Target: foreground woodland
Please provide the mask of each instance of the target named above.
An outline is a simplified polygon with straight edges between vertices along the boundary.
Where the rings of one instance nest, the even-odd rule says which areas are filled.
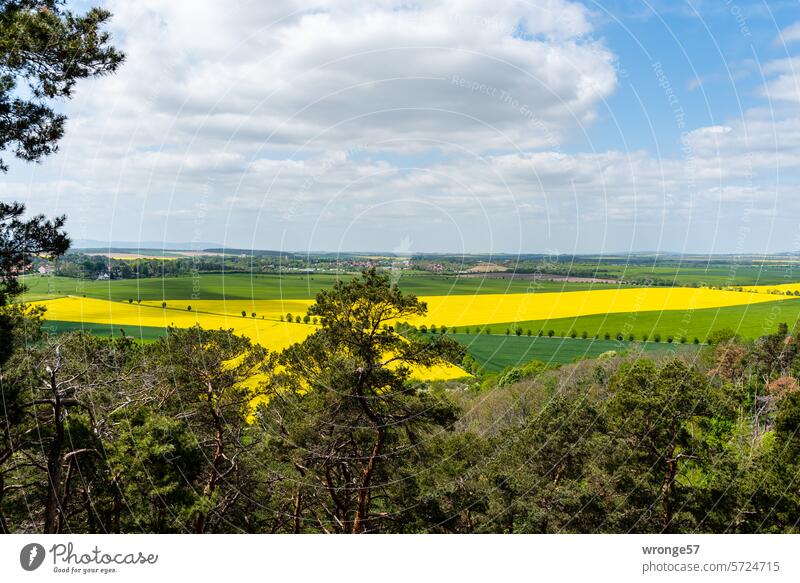
[[[319,292],[309,313],[321,326],[301,342],[277,354],[223,329],[175,328],[152,344],[73,333],[43,334],[41,310],[16,303],[24,288],[18,278],[34,257],[60,258],[69,247],[65,217],[28,216],[21,202],[0,203],[0,532],[29,533],[313,533],[797,532],[800,519],[800,341],[785,325],[744,343],[732,331],[716,333],[712,346],[679,356],[657,358],[620,353],[552,369],[536,361],[492,377],[443,382],[413,381],[410,370],[455,362],[466,366],[463,349],[446,334],[422,334],[410,326],[391,325],[425,316],[427,305],[403,292],[374,270]],[[111,14],[97,7],[77,16],[60,0],[0,0],[0,165],[0,174],[8,168],[7,157],[39,162],[55,151],[67,125],[62,106],[82,79],[112,74],[125,60],[103,29]]]
[[[463,359],[463,350],[446,335],[430,336],[384,324],[424,313],[425,304],[393,287],[386,276],[370,271],[319,294],[312,310],[323,326],[305,341],[277,354],[223,330],[171,329],[166,337],[151,344],[72,333],[59,336],[41,335],[39,313],[15,304],[3,309],[13,331],[12,345],[3,363],[0,457],[0,528],[5,532],[257,532],[268,533],[497,532],[797,532],[800,513],[800,341],[784,326],[754,342],[740,342],[732,332],[721,332],[712,346],[692,355],[657,359],[615,353],[553,369],[535,361],[491,378],[432,383],[410,380],[409,368]]]

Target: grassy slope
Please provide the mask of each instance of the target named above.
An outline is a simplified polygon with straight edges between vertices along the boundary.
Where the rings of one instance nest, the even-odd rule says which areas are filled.
[[[620,332],[626,336],[630,333],[635,334],[637,341],[644,334],[653,335],[658,332],[664,341],[669,334],[677,338],[684,334],[690,341],[696,336],[703,342],[710,332],[724,328],[734,329],[744,338],[755,338],[775,331],[778,323],[785,322],[792,328],[800,319],[800,299],[750,305],[698,310],[643,311],[618,314],[602,314],[569,318],[520,322],[516,324],[496,324],[491,326],[492,332],[502,332],[508,327],[520,326],[524,330],[531,329],[535,335],[540,330],[553,330],[558,336],[567,335],[573,330],[580,334],[585,331],[591,336],[598,334],[602,337],[607,332],[613,336]]]
[[[533,360],[538,360],[552,364],[566,364],[581,358],[593,358],[609,350],[620,351],[631,349],[649,352],[674,352],[680,350],[693,350],[695,346],[651,342],[645,343],[637,342],[633,343],[601,340],[585,340],[581,339],[494,335],[455,334],[451,336],[467,347],[468,352],[489,371],[496,372],[508,366],[515,366]]]

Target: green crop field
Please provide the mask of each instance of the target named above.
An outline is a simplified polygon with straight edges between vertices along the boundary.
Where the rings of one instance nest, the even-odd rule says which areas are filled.
[[[691,341],[696,337],[703,341],[714,331],[724,328],[731,328],[743,338],[753,339],[775,331],[779,323],[786,322],[792,329],[800,319],[800,299],[764,303],[747,306],[736,306],[696,310],[649,311],[592,315],[548,320],[540,320],[503,324],[494,324],[490,327],[495,331],[518,326],[526,331],[530,329],[535,334],[542,329],[545,333],[552,329],[557,336],[568,336],[572,330],[581,335],[586,331],[590,337],[598,334],[601,338],[608,332],[613,338],[620,332],[626,337],[632,333],[638,341],[646,334],[651,339],[659,333],[664,341],[671,335],[677,340],[684,335]]]
[[[146,300],[205,299],[313,299],[317,292],[332,286],[337,280],[336,275],[266,275],[203,273],[196,277],[184,276],[140,279],[96,281],[54,276],[28,276],[22,279],[28,290],[20,299],[25,302],[69,295],[115,300],[139,299]],[[396,281],[404,292],[420,295],[449,295],[571,291],[608,288],[609,284],[594,284],[562,282],[533,282],[526,280],[468,278],[453,276],[419,275],[404,275]],[[353,276],[345,274],[342,278],[348,280]]]
[[[603,266],[609,273],[627,280],[651,279],[670,282],[674,285],[698,284],[720,286],[745,285],[770,285],[793,282],[800,279],[800,266],[747,265],[725,264],[711,264],[704,267],[701,262],[694,261],[681,265],[663,265],[647,266],[639,264],[631,265],[613,265]]]
[[[694,284],[699,285],[729,286],[736,285],[769,285],[792,282],[800,280],[800,265],[789,259],[766,263],[723,261],[718,260],[710,262],[697,256],[680,261],[671,258],[648,261],[634,258],[627,264],[623,258],[609,258],[605,260],[598,258],[597,262],[578,262],[567,264],[571,270],[577,272],[596,271],[599,277],[618,278],[624,280],[644,280],[651,279],[661,284],[684,285]]]
[[[251,274],[236,272],[232,273],[201,273],[196,276],[189,275],[154,278],[97,281],[55,276],[29,276],[22,278],[29,289],[21,300],[32,301],[67,295],[72,295],[114,300],[140,299],[146,300],[197,299],[312,299],[318,291],[332,286],[339,277],[349,280],[353,274],[334,275],[330,274]],[[575,264],[575,269],[586,270],[598,269],[600,276],[637,280],[652,279],[662,285],[771,285],[800,280],[800,268],[791,266],[715,264],[704,266],[700,261],[690,261],[685,265],[601,264],[595,263]],[[396,281],[403,291],[420,295],[447,295],[574,291],[593,289],[606,289],[615,285],[566,282],[531,281],[523,275],[499,274],[482,277],[402,272]]]
[[[537,337],[476,334],[453,334],[452,337],[465,346],[470,354],[489,372],[498,372],[509,366],[516,366],[536,359],[549,364],[566,364],[582,358],[593,358],[610,350],[621,352],[629,349],[650,352],[674,352],[678,350],[696,348],[690,345],[685,345],[649,342],[645,343],[610,340],[586,340],[582,339]],[[130,325],[116,325],[96,323],[85,323],[47,320],[43,327],[44,331],[51,334],[59,334],[76,331],[82,331],[98,336],[117,337],[126,336],[139,341],[149,342],[164,336],[166,332],[165,328]]]
[[[535,337],[489,334],[453,334],[452,337],[465,346],[467,350],[487,371],[497,372],[509,366],[517,366],[535,359],[550,364],[566,364],[582,358],[592,358],[611,350],[619,352],[631,349],[640,351],[664,353],[697,349],[692,345],[685,345],[649,342],[635,342],[631,343],[626,341],[561,338]]]
[[[116,325],[96,323],[87,323],[47,320],[42,327],[43,331],[50,334],[61,334],[69,332],[80,331],[86,332],[98,336],[105,336],[118,337],[124,335],[142,341],[152,341],[166,334],[165,328],[128,325]]]
[[[112,300],[140,299],[145,300],[196,299],[274,299],[285,298],[298,299],[311,298],[321,289],[332,286],[337,279],[331,275],[321,275],[312,277],[238,274],[209,274],[203,273],[196,277],[188,276],[100,281],[50,276],[28,276],[22,282],[29,288],[22,299],[28,301],[51,297],[70,295]]]
[[[680,261],[674,259],[645,261],[641,259],[633,258],[628,262],[623,258],[599,258],[595,261],[576,261],[572,262],[560,261],[555,264],[558,273],[591,276],[629,281],[634,280],[638,281],[651,280],[659,285],[691,285],[722,286],[745,285],[769,285],[787,283],[800,280],[800,266],[795,259],[764,263],[723,261],[719,260],[709,262],[700,258],[690,258]],[[523,264],[523,268],[531,269],[531,265]]]

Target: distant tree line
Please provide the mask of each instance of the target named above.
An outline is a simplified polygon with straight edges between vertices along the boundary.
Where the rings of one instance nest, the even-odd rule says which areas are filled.
[[[109,279],[113,280],[181,276],[196,273],[255,273],[274,274],[317,269],[335,269],[337,263],[333,260],[284,257],[279,260],[270,255],[260,256],[229,256],[201,255],[192,257],[150,258],[116,258],[98,254],[72,252],[52,262],[41,258],[32,258],[32,270],[37,271],[40,266],[45,266],[44,271],[53,273],[60,276],[84,279]]]

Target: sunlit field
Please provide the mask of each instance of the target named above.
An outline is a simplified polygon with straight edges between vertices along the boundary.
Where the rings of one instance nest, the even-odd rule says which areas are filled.
[[[427,295],[420,297],[428,305],[428,313],[408,323],[430,330],[448,328],[450,332],[562,337],[588,341],[585,345],[547,343],[518,345],[516,340],[498,345],[496,341],[480,337],[457,337],[473,347],[493,345],[490,360],[482,348],[483,358],[489,369],[498,369],[527,357],[560,363],[582,357],[595,356],[606,349],[603,340],[661,340],[665,343],[703,343],[713,330],[728,326],[746,336],[757,336],[780,321],[795,322],[800,314],[800,300],[788,295],[722,290],[703,288],[619,288],[556,292]],[[67,296],[42,301],[42,285],[30,292],[36,303],[47,308],[46,319],[52,322],[50,330],[57,332],[79,329],[102,335],[125,334],[146,341],[158,338],[168,326],[189,327],[196,324],[211,329],[230,329],[271,350],[278,351],[304,339],[316,329],[314,319],[306,314],[313,301],[307,297],[311,288],[290,277],[289,282],[279,288],[298,297],[274,298],[274,293],[263,299],[193,299],[179,298],[135,300],[131,298],[113,301],[99,298]],[[414,372],[417,378],[438,379],[455,378],[464,374],[458,367],[451,366]],[[117,285],[129,291],[131,281],[104,282],[117,298],[122,295]],[[225,288],[245,292],[244,280],[238,278]]]
[[[456,327],[500,323],[555,319],[597,314],[604,314],[698,310],[734,306],[746,306],[775,301],[780,297],[771,295],[700,288],[632,288],[621,289],[539,294],[482,295],[449,297],[423,297],[428,305],[428,314],[415,320],[412,324]],[[787,296],[784,301],[792,300]]]
[[[243,335],[263,346],[272,350],[279,350],[302,340],[315,330],[314,326],[301,323],[284,324],[278,321],[238,316],[223,313],[207,313],[188,309],[188,304],[181,309],[164,309],[160,307],[123,302],[112,302],[89,298],[67,297],[36,303],[46,308],[46,318],[59,321],[105,324],[111,325],[165,328],[169,326],[185,328],[197,325],[211,329],[232,329],[235,333]]]
[[[142,306],[162,308],[165,302],[167,310],[186,310],[190,305],[193,311],[242,317],[242,311],[249,318],[260,318],[274,320],[285,318],[290,314],[294,317],[298,316],[302,318],[306,313],[313,302],[312,300],[298,299],[285,299],[281,300],[188,300],[154,301],[150,300],[141,302]]]
[[[774,332],[779,323],[786,323],[791,331],[800,321],[800,300],[782,302],[780,296],[765,295],[765,299],[770,297],[773,301],[742,305],[691,310],[635,311],[624,313],[604,313],[581,316],[524,321],[520,320],[501,323],[484,327],[495,333],[502,333],[507,329],[521,328],[525,334],[529,329],[535,335],[541,332],[546,335],[551,330],[555,336],[569,336],[574,332],[579,338],[585,333],[590,337],[604,338],[607,334],[613,339],[620,333],[626,340],[631,334],[637,341],[646,338],[653,341],[658,336],[664,343],[671,337],[678,343],[682,338],[687,342],[693,342],[696,337],[702,344],[713,332],[723,329],[730,329],[742,338],[751,340]]]
[[[21,279],[28,289],[19,300],[28,301],[69,295],[110,300],[168,301],[173,300],[242,300],[255,301],[281,299],[301,299],[312,300],[319,291],[330,288],[338,281],[350,281],[355,273],[299,275],[228,273],[201,273],[195,277],[189,276],[101,281],[55,276],[26,276]],[[433,296],[573,291],[580,290],[615,288],[618,284],[598,284],[556,281],[535,281],[514,278],[510,275],[497,279],[469,276],[420,274],[414,273],[396,277],[396,283],[403,292],[424,296]]]
[[[537,360],[551,366],[571,363],[581,359],[595,358],[605,353],[638,352],[661,354],[668,354],[697,349],[692,345],[683,345],[675,343],[635,342],[599,339],[588,339],[564,337],[534,337],[498,334],[454,334],[453,337],[465,346],[469,354],[488,372],[498,372],[508,367],[520,366],[532,360]]]
[[[35,303],[46,309],[46,319],[58,322],[59,331],[67,331],[70,327],[64,324],[71,322],[76,324],[71,330],[82,329],[86,331],[103,333],[104,328],[112,330],[119,326],[133,337],[144,337],[149,340],[157,336],[156,331],[170,327],[187,328],[198,324],[207,329],[229,329],[272,351],[278,351],[303,340],[316,330],[316,326],[299,322],[282,322],[277,319],[284,304],[277,300],[272,319],[226,313],[225,302],[219,302],[218,311],[213,312],[214,304],[207,302],[203,305],[208,311],[198,311],[189,303],[180,309],[135,303],[117,302],[88,298],[63,297],[58,299]],[[466,373],[456,366],[437,366],[428,368],[413,370],[412,377],[433,380],[444,380],[463,377]],[[290,307],[302,305],[289,303]],[[308,303],[302,303],[307,309]]]

